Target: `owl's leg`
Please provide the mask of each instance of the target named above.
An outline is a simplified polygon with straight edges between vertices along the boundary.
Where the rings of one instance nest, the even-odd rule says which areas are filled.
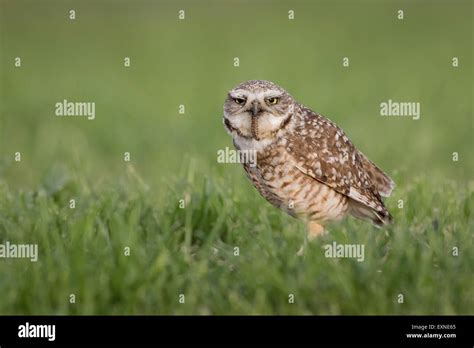
[[[313,240],[323,235],[324,235],[325,231],[324,227],[322,225],[315,221],[309,221],[307,225],[308,227],[308,240]]]
[[[324,235],[325,231],[324,227],[315,221],[309,221],[307,225],[308,229],[308,233],[306,235],[305,233],[304,241],[303,245],[300,248],[297,253],[297,256],[303,256],[306,248],[307,248],[307,245],[308,241],[311,241],[323,235]]]

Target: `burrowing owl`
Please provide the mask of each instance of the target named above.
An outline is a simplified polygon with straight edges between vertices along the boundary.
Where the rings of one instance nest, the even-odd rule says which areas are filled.
[[[331,121],[297,102],[283,89],[270,81],[252,80],[242,83],[230,91],[224,105],[224,122],[226,130],[232,135],[234,144],[241,154],[251,150],[256,152],[256,165],[248,163],[243,164],[248,176],[263,197],[272,204],[293,216],[305,219],[308,223],[310,237],[312,238],[324,232],[323,223],[333,220],[338,220],[349,214],[358,218],[371,220],[374,224],[379,226],[389,223],[392,219],[380,196],[390,196],[395,184],[389,177],[354,146],[341,128]]]

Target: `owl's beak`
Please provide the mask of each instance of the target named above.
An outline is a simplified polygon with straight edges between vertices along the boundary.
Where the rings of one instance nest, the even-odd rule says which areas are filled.
[[[259,106],[259,103],[256,101],[255,100],[252,104],[252,110],[251,108],[252,116],[254,116],[254,117],[258,115],[258,114],[261,110]]]

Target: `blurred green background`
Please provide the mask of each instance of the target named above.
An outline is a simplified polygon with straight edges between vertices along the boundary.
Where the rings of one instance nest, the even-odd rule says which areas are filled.
[[[472,267],[474,263],[472,208],[474,204],[473,121],[473,6],[472,1],[266,1],[262,0],[220,1],[50,1],[0,0],[0,242],[39,243],[39,261],[0,259],[0,314],[472,314],[474,310]],[[249,183],[240,164],[217,164],[217,151],[233,144],[222,124],[223,103],[228,90],[246,79],[270,79],[288,90],[300,102],[341,125],[356,146],[393,178],[398,186],[386,203],[396,222],[385,230],[376,230],[369,224],[351,219],[329,226],[330,234],[310,247],[305,258],[296,258],[305,226],[266,203]],[[365,244],[365,261],[326,259],[320,245],[333,242]],[[96,119],[55,116],[55,104],[63,100],[96,102]],[[421,118],[380,116],[379,104],[388,100],[421,103]],[[186,305],[177,305],[179,293],[186,293]],[[123,162],[123,152],[131,152],[131,163]],[[71,196],[77,200],[76,209],[68,209]],[[22,68],[14,67],[14,57],[21,57]],[[68,302],[71,292],[78,296],[75,305]],[[76,10],[76,20],[67,19],[70,9]],[[124,57],[131,57],[131,67],[123,67]],[[178,209],[179,199],[186,199],[186,209]],[[350,67],[342,67],[343,56],[350,59]],[[15,151],[22,154],[22,162],[14,162]],[[288,304],[289,292],[296,296],[295,304]],[[397,303],[398,294],[405,294],[405,304]],[[185,10],[185,20],[178,20],[178,10]],[[452,67],[452,57],[459,57],[459,67]],[[460,161],[452,162],[452,152],[458,152]],[[124,247],[131,247],[131,257],[124,256]],[[179,104],[185,105],[185,115],[178,114]],[[404,10],[404,20],[396,19],[399,10]],[[453,247],[459,248],[459,258],[452,255]],[[239,246],[241,255],[235,258],[234,247]],[[288,20],[289,11],[294,10],[295,20]],[[234,57],[240,58],[240,67],[234,67]]]
[[[268,79],[280,84],[299,101],[331,119],[344,129],[359,148],[389,173],[406,170],[410,176],[425,175],[466,179],[473,172],[472,149],[472,1],[121,1],[2,1],[1,108],[1,174],[11,185],[34,187],[54,164],[61,163],[80,170],[82,175],[96,182],[107,182],[122,174],[124,167],[123,152],[130,151],[133,164],[150,185],[159,184],[158,178],[175,176],[184,159],[195,158],[206,168],[215,166],[220,176],[234,175],[229,184],[246,185],[239,165],[217,165],[216,151],[232,144],[222,125],[222,106],[228,90],[246,79]],[[54,104],[65,99],[72,101],[95,101],[96,119],[56,117]],[[421,119],[379,116],[379,104],[388,100],[421,102]],[[21,151],[23,158],[21,165],[12,162],[15,151]],[[22,68],[14,68],[14,57],[22,57]],[[131,57],[131,68],[123,67],[123,57]],[[342,57],[350,57],[350,67],[342,67]],[[68,20],[69,9],[76,10],[76,20]],[[452,152],[459,152],[460,162],[452,163]],[[459,68],[452,68],[452,57],[459,57]],[[397,20],[397,9],[404,10],[404,20]],[[178,12],[185,9],[186,20],[178,20]],[[295,10],[295,20],[288,20],[288,10]],[[240,57],[240,67],[233,67],[233,57]],[[178,114],[179,104],[185,105],[185,115]]]

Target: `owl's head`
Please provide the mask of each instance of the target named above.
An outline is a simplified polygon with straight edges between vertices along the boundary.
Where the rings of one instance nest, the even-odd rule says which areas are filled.
[[[224,105],[224,123],[229,133],[235,137],[258,140],[273,138],[279,130],[287,124],[293,114],[294,102],[293,98],[283,89],[270,81],[256,80],[251,80],[242,83],[230,91]]]

